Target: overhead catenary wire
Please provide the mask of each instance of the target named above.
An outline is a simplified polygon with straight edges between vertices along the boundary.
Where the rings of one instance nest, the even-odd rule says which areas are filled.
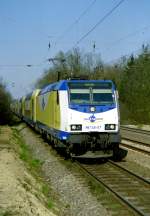
[[[91,2],[88,6],[79,16],[65,31],[58,37],[55,43],[55,47],[56,45],[61,39],[65,37],[66,33],[67,33],[79,22],[82,18],[83,17],[84,17],[93,6],[96,2],[98,0],[95,0]]]
[[[120,1],[109,11],[94,25],[91,29],[78,40],[75,45],[77,45],[83,40],[92,32],[102,23],[108,18],[106,17],[109,17],[122,3],[126,0],[122,0]]]
[[[11,64],[0,64],[0,67],[39,67],[43,64],[29,64],[17,65],[13,64],[15,65]]]
[[[107,47],[105,48],[107,49],[102,52],[108,51],[114,46],[119,43],[129,38],[141,33],[145,33],[143,32],[147,30],[150,28],[150,25],[143,27],[142,28],[132,32],[121,38],[116,40],[113,42]],[[115,62],[117,61],[122,59],[120,58],[126,58],[132,55],[132,54],[135,55],[137,55],[135,54],[141,51],[141,48],[139,48],[137,49],[132,52],[127,53],[129,54],[125,54],[118,58],[105,62],[105,64],[110,64]]]
[[[146,26],[142,28],[130,33],[123,37],[114,41],[107,47],[106,46],[106,51],[109,50],[115,45],[131,37],[133,37],[138,34],[143,33],[144,33],[144,31],[148,30],[150,27],[150,25]]]
[[[134,57],[140,54],[140,53],[142,49],[143,48],[139,48],[135,50],[126,54],[124,54],[120,57],[113,59],[109,61],[104,62],[104,64],[109,64],[107,65],[111,64],[109,65],[114,64],[123,58],[128,58],[133,55]]]

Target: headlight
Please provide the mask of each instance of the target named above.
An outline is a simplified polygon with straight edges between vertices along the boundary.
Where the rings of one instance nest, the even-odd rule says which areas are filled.
[[[81,131],[82,129],[82,125],[71,125],[70,128],[71,126],[71,131]]]
[[[114,124],[105,124],[105,130],[115,130],[116,129],[116,125]]]
[[[94,107],[90,107],[90,111],[93,112],[97,111],[96,110],[96,108]]]

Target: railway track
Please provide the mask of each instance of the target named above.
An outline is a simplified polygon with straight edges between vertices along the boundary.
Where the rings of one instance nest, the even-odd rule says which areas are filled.
[[[121,130],[131,131],[132,132],[146,134],[144,135],[149,135],[150,137],[150,130],[147,130],[136,128],[124,126],[121,126]]]
[[[137,175],[116,163],[113,162],[109,160],[107,163],[99,165],[100,164],[91,165],[78,163],[78,166],[82,168],[87,174],[91,176],[95,179],[106,188],[118,197],[124,204],[138,215],[145,216],[149,216],[150,214],[150,182],[149,180]]]
[[[128,139],[124,139],[121,141],[121,145],[120,146],[130,149],[143,153],[149,156],[150,156],[150,146],[146,146],[145,143],[137,142],[136,140],[136,142],[132,140]]]
[[[150,156],[150,131],[143,130],[134,128],[124,127],[126,126],[121,126],[121,132],[122,140],[121,144],[122,146],[136,151],[141,152],[149,156]]]
[[[121,134],[122,138],[124,138],[139,142],[144,143],[148,145],[150,145],[150,131],[145,130],[141,129],[133,128],[122,126],[121,127]]]

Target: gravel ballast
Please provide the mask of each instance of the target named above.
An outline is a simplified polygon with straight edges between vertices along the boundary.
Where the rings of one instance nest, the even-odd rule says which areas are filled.
[[[107,211],[96,198],[94,195],[92,195],[85,179],[86,178],[78,177],[62,163],[64,159],[54,152],[50,146],[41,139],[39,135],[35,135],[35,133],[29,128],[23,126],[25,125],[20,125],[18,130],[24,127],[20,132],[26,143],[31,149],[35,157],[40,160],[43,161],[42,170],[47,181],[60,197],[60,201],[64,203],[64,209],[62,209],[61,215],[70,216],[68,215],[75,216],[107,216],[112,215],[111,212]]]

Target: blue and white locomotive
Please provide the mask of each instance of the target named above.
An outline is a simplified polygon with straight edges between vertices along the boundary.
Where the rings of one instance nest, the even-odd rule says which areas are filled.
[[[121,138],[120,137],[120,122],[118,99],[118,93],[114,84],[111,80],[63,80],[49,85],[42,89],[36,97],[36,122],[35,127],[39,129],[41,133],[46,134],[49,139],[53,142],[56,147],[64,147],[67,153],[74,157],[101,158],[113,156],[117,155]]]

